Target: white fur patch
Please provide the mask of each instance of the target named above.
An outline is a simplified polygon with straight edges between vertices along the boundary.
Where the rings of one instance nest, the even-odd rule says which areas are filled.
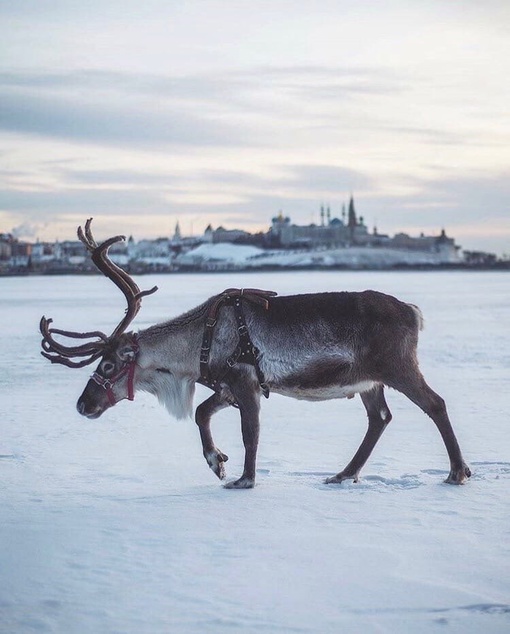
[[[389,415],[390,414],[388,409],[384,408],[383,407],[380,411],[380,415],[381,419],[385,422],[387,422]]]
[[[195,389],[195,382],[186,378],[176,377],[175,375],[167,373],[159,373],[153,372],[149,380],[145,380],[140,387],[144,390],[156,396],[161,404],[165,406],[169,413],[177,419],[182,419],[192,417],[193,413],[193,400]]]
[[[207,462],[210,468],[215,472],[218,468],[219,463],[218,456],[216,452],[207,452],[205,456]]]
[[[272,391],[283,395],[302,400],[318,401],[345,398],[352,398],[355,394],[369,391],[375,387],[378,383],[371,381],[362,381],[354,384],[342,386],[340,385],[333,385],[320,388],[307,389],[299,388],[272,388]]]

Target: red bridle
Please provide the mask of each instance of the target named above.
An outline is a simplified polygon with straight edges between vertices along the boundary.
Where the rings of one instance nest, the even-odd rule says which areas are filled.
[[[135,359],[126,363],[117,374],[112,377],[108,378],[101,376],[98,372],[94,372],[91,376],[91,379],[106,390],[107,396],[109,401],[112,406],[121,400],[127,399],[131,401],[134,399],[134,375],[136,363]],[[128,395],[117,400],[114,394],[113,389],[114,385],[127,374],[127,381]]]

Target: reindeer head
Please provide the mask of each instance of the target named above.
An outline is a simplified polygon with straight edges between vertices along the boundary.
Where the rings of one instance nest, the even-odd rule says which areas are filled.
[[[115,236],[98,245],[93,238],[90,227],[92,219],[86,221],[85,230],[78,228],[78,237],[91,254],[91,258],[100,272],[113,281],[126,297],[127,303],[126,314],[110,336],[98,331],[80,333],[51,328],[52,319],[41,318],[40,329],[43,336],[41,344],[43,349],[42,354],[53,363],[58,363],[74,368],[79,368],[92,363],[100,358],[100,363],[91,377],[77,403],[79,413],[89,418],[98,418],[105,410],[126,398],[132,401],[134,394],[134,380],[138,347],[135,333],[125,333],[126,329],[139,311],[142,297],[154,293],[157,287],[142,292],[131,277],[108,258],[108,249],[112,244],[124,240],[125,236]],[[77,339],[90,339],[85,343],[74,346],[68,346],[56,340],[54,335]]]

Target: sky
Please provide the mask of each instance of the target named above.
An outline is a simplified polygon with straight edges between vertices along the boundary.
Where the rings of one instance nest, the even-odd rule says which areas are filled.
[[[0,0],[0,230],[28,240],[73,239],[78,225],[93,216],[98,237],[124,233],[139,239],[172,235],[178,221],[183,235],[200,235],[208,224],[252,231],[266,230],[280,210],[297,224],[320,223],[320,205],[329,206],[334,218],[351,197],[370,230],[376,225],[380,233],[438,234],[443,228],[464,248],[510,254],[510,3],[505,0],[402,1],[300,0],[163,0]]]

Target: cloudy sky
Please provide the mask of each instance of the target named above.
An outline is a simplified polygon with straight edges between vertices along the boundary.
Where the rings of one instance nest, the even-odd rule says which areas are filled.
[[[371,0],[143,0],[0,0],[0,233],[14,230],[23,239],[72,239],[76,226],[93,215],[98,236],[123,232],[139,238],[171,235],[178,220],[183,234],[201,234],[208,223],[264,231],[280,209],[299,225],[319,221],[320,204],[329,205],[335,217],[353,192],[358,213],[382,232],[438,233],[443,227],[465,248],[510,253],[510,2],[506,0]]]

